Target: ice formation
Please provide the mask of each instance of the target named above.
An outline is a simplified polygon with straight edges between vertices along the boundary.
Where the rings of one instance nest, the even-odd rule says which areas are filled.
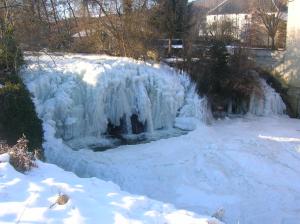
[[[106,141],[104,135],[111,133],[118,134],[136,134],[144,131],[150,133],[160,130],[171,130],[176,126],[180,128],[189,130],[193,128],[195,120],[205,120],[207,115],[206,99],[198,96],[194,86],[186,75],[177,72],[168,67],[160,65],[151,65],[146,63],[124,58],[116,58],[104,56],[85,56],[81,55],[55,56],[53,60],[47,55],[37,57],[28,57],[28,66],[23,72],[24,81],[33,95],[39,116],[45,121],[55,127],[57,137],[76,145],[81,145],[82,141],[91,144],[95,144]]]
[[[100,56],[66,55],[64,56],[55,56],[53,60],[46,56],[36,57],[27,57],[28,66],[23,72],[23,80],[33,95],[37,111],[43,122],[45,140],[43,147],[48,162],[54,163],[82,177],[97,177],[117,183],[123,189],[133,193],[144,194],[151,197],[176,204],[179,208],[188,208],[200,213],[212,214],[221,207],[225,207],[225,219],[230,223],[261,223],[265,222],[280,223],[285,220],[299,220],[296,208],[299,191],[299,162],[299,134],[296,129],[299,122],[285,117],[264,117],[247,119],[241,118],[218,121],[211,126],[196,126],[197,122],[206,120],[209,113],[206,100],[197,95],[194,86],[187,77],[167,67],[139,62],[124,58],[116,58]],[[144,124],[147,133],[157,133],[162,129],[170,133],[174,126],[186,130],[196,130],[178,138],[166,139],[147,144],[131,146],[122,146],[117,149],[99,153],[83,149],[76,150],[63,143],[72,141],[74,145],[84,142],[93,144],[100,141],[109,144],[109,140],[105,136],[109,124],[125,128],[124,132],[132,132],[132,125]],[[285,108],[281,97],[262,79],[263,97],[251,96],[250,112],[257,115],[283,114]],[[271,173],[276,178],[269,178]],[[271,208],[266,212],[265,207]]]
[[[130,138],[134,136],[138,138],[136,134],[147,133],[157,137],[159,132],[168,130],[168,135],[178,129],[188,131],[194,130],[198,122],[207,120],[210,115],[206,98],[200,98],[196,92],[195,86],[185,74],[181,74],[166,66],[155,64],[151,64],[126,58],[117,58],[105,56],[72,54],[72,55],[33,56],[27,57],[28,65],[23,72],[23,78],[30,91],[33,95],[39,117],[45,122],[53,127],[55,131],[55,137],[63,139],[72,148],[82,148],[88,146],[102,146],[109,147],[114,144],[108,137],[112,135]],[[262,97],[252,93],[249,105],[249,113],[261,116],[284,114],[285,106],[279,94],[262,79],[260,79],[260,84],[263,91]]]
[[[260,96],[254,93],[251,95],[249,107],[249,112],[252,114],[260,116],[280,115],[284,114],[286,110],[286,106],[283,101],[279,93],[278,93],[269,85],[267,83],[264,79],[260,78],[259,80],[260,86],[262,90],[262,96]]]

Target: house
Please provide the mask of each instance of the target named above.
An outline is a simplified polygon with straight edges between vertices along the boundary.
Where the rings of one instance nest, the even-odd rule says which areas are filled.
[[[251,12],[251,5],[250,1],[230,0],[225,0],[215,7],[208,12],[206,18],[206,22],[208,26],[214,23],[219,24],[225,21],[230,21],[233,25],[237,31],[238,32],[234,32],[235,34],[235,38],[240,39],[241,36],[245,27],[250,23],[252,15]]]
[[[204,35],[204,31],[206,26],[206,16],[208,12],[209,11],[225,0],[195,0],[197,1],[192,1],[190,4],[190,10],[191,20],[190,22],[192,26],[191,35],[194,37],[198,37]]]
[[[225,21],[229,21],[234,28],[234,37],[242,41],[246,41],[246,38],[249,37],[249,33],[253,27],[252,25],[255,19],[255,5],[257,2],[257,0],[224,0],[213,8],[208,11],[206,17],[206,29],[213,24],[217,26],[221,24]],[[279,9],[273,0],[260,0],[260,7],[265,7],[264,11],[271,13],[276,13]],[[259,40],[266,43],[260,43],[265,46],[268,41],[268,36],[267,32],[260,32],[256,37],[262,40]],[[199,34],[207,34],[209,30],[200,30]],[[263,27],[260,28],[263,30]]]

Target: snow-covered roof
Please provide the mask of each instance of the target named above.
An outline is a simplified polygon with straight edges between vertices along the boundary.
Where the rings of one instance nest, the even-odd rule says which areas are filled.
[[[199,8],[204,8],[209,10],[214,8],[220,4],[220,3],[224,1],[225,0],[196,0],[191,3],[194,7]]]
[[[208,15],[237,14],[249,13],[255,4],[257,0],[225,0],[208,12]],[[277,6],[275,4],[273,0],[261,0],[260,2],[262,6],[266,8],[268,11],[272,12],[277,10]]]

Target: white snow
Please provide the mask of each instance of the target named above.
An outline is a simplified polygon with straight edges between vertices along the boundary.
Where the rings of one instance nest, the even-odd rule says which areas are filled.
[[[7,154],[2,154],[0,158],[0,223],[52,223],[56,224],[63,223],[68,223],[73,224],[80,223],[127,224],[125,223],[139,224],[143,223],[180,224],[184,223],[195,224],[219,224],[220,222],[213,218],[202,216],[183,210],[177,210],[171,205],[148,199],[147,197],[132,195],[122,191],[113,183],[102,181],[96,178],[79,178],[73,174],[65,171],[54,165],[38,162],[38,168],[35,168],[25,175],[17,172],[8,162],[9,158]],[[69,197],[69,201],[64,205],[55,204],[59,194],[64,194]]]
[[[200,214],[212,215],[218,210],[223,208],[225,212],[224,223],[283,223],[296,224],[300,218],[300,120],[283,117],[261,118],[249,116],[245,118],[219,121],[210,126],[200,126],[194,131],[186,135],[141,145],[123,146],[108,151],[95,153],[88,149],[84,149],[75,152],[53,136],[51,127],[45,127],[47,141],[44,146],[49,161],[57,164],[84,177],[94,176],[117,183],[121,189],[173,204],[179,208],[190,210]]]
[[[184,130],[191,131],[196,129],[197,120],[194,119],[196,118],[190,117],[192,118],[184,117],[185,118],[180,117],[175,119],[175,123],[174,126],[180,129]]]
[[[173,204],[177,207],[208,215],[224,216],[223,220],[227,223],[282,223],[295,224],[300,221],[300,121],[283,116],[274,116],[282,113],[284,109],[278,94],[262,81],[264,92],[263,99],[252,99],[251,113],[262,116],[273,115],[269,117],[256,117],[250,114],[246,117],[213,122],[210,126],[200,123],[209,117],[205,100],[197,97],[193,86],[185,76],[180,76],[170,69],[156,65],[153,66],[127,59],[119,59],[108,57],[71,55],[55,59],[57,67],[50,67],[51,61],[45,57],[40,58],[40,66],[36,66],[36,58],[31,58],[32,62],[23,77],[28,87],[35,97],[34,101],[39,115],[43,120],[45,135],[45,153],[48,160],[82,177],[98,177],[104,180],[112,181],[128,192],[142,195]],[[93,142],[100,138],[103,142],[102,133],[106,122],[103,117],[112,119],[117,123],[123,109],[130,115],[136,106],[142,112],[141,121],[152,121],[154,133],[159,126],[171,131],[173,126],[186,130],[196,129],[186,135],[174,138],[164,139],[146,144],[123,146],[103,152],[94,152],[86,147],[75,151],[63,142],[68,139],[89,141]],[[149,99],[149,88],[156,99],[151,101],[151,109],[143,103]],[[127,79],[130,75],[139,83],[135,88]],[[135,102],[126,97],[132,94],[139,100]],[[103,99],[103,95],[116,97],[116,99]],[[128,103],[131,109],[125,108]],[[121,88],[114,88],[115,84]],[[120,109],[117,105],[123,105]],[[136,92],[131,90],[140,89]]]

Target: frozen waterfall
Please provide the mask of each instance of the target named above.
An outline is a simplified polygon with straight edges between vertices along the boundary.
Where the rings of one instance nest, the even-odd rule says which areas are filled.
[[[122,143],[115,143],[120,139],[132,140],[154,139],[172,136],[185,133],[196,128],[196,124],[207,121],[211,117],[206,98],[200,98],[196,92],[195,86],[185,74],[180,74],[167,66],[147,63],[126,58],[120,58],[105,56],[72,54],[70,55],[51,56],[43,55],[38,57],[32,56],[27,57],[28,66],[22,72],[24,81],[30,91],[33,95],[38,115],[42,119],[44,124],[52,127],[55,138],[61,139],[74,149],[89,147],[94,148],[109,148]],[[262,97],[252,93],[249,105],[249,112],[254,115],[265,116],[284,113],[285,106],[279,94],[262,79],[260,79],[260,84],[263,91]]]
[[[286,106],[283,101],[279,93],[278,93],[269,85],[267,83],[264,79],[260,78],[259,80],[260,86],[262,90],[262,96],[260,96],[254,93],[251,95],[249,107],[249,112],[252,114],[260,116],[280,115],[284,114],[286,110]]]
[[[153,133],[159,130],[171,130],[175,127],[187,130],[193,129],[196,121],[203,121],[208,117],[206,98],[200,98],[196,93],[195,87],[186,75],[180,74],[168,67],[160,65],[153,65],[125,58],[116,58],[105,56],[92,56],[75,55],[53,56],[53,59],[44,55],[39,57],[28,57],[28,66],[23,72],[23,78],[34,98],[38,114],[43,121],[53,126],[56,131],[55,136],[76,147],[83,147],[82,143],[91,144],[105,144],[106,136],[110,134],[120,135],[125,134],[138,134],[142,132]]]

